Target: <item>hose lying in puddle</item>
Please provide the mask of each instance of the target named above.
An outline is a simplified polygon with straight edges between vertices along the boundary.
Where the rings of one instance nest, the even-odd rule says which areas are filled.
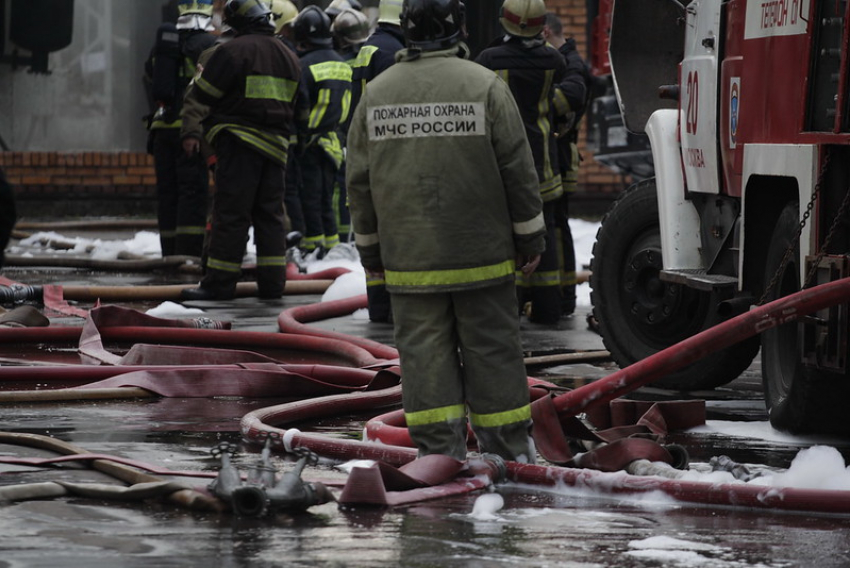
[[[208,511],[222,511],[222,503],[218,499],[203,492],[180,484],[172,485],[163,484],[163,480],[157,477],[140,471],[127,465],[108,460],[95,459],[90,461],[91,467],[98,471],[134,487],[143,483],[135,491],[137,495],[150,490],[162,491],[166,499],[173,504],[185,509]],[[45,450],[64,455],[85,454],[85,450],[57,439],[33,434],[0,432],[0,443],[26,446]],[[52,487],[47,484],[38,484],[39,487],[31,489],[30,493],[34,494],[38,491],[51,492],[59,492],[60,488]],[[19,489],[19,494],[11,493],[20,499],[26,496],[27,489]],[[66,486],[60,490],[74,493],[74,487]],[[103,498],[107,494],[105,488],[101,488],[97,490]],[[130,489],[128,495],[133,496],[134,490]]]
[[[850,278],[801,291],[731,319],[605,378],[560,395],[540,398],[553,408],[557,418],[575,415],[630,392],[682,366],[771,327],[793,321],[809,313],[850,300]],[[586,469],[514,463],[507,463],[507,478],[511,481],[549,487],[561,484],[590,487],[597,491],[614,494],[643,493],[656,490],[686,502],[775,509],[850,514],[850,492],[696,482],[629,475],[623,472],[609,473]],[[405,466],[416,458],[416,449],[332,438],[321,434],[303,433],[294,428],[284,429],[282,425],[305,419],[370,411],[398,404],[401,399],[401,386],[391,388],[314,398],[266,408],[246,414],[240,424],[243,439],[251,443],[263,443],[271,437],[277,440],[272,449],[289,453],[303,446],[322,456],[341,460],[370,459],[396,466]],[[348,309],[362,304],[362,298],[314,310],[337,316],[341,305]],[[390,354],[396,350],[388,347],[378,348],[363,340],[356,340],[360,349],[371,349],[370,353]],[[306,327],[295,318],[283,318],[282,330],[289,326]],[[208,330],[174,329],[177,336],[194,332],[213,333]],[[428,493],[433,499],[442,495],[436,488]],[[311,330],[313,337],[334,333]],[[219,331],[215,333],[230,334],[237,332]],[[337,338],[336,334],[322,341]]]
[[[850,279],[844,279],[800,291],[730,319],[604,378],[561,395],[552,397],[549,401],[559,415],[572,416],[631,392],[665,375],[725,347],[773,327],[794,321],[810,313],[850,301]],[[631,475],[624,472],[610,473],[584,469],[537,465],[508,462],[507,477],[514,482],[551,487],[560,484],[583,487],[610,494],[633,494],[660,491],[680,501],[705,504],[784,510],[850,514],[850,491],[813,490],[788,487],[770,487],[741,484],[721,484]],[[377,393],[359,393],[300,402],[293,406],[281,405],[252,412],[243,417],[241,427],[244,440],[254,443],[273,434],[280,442],[277,449],[288,452],[303,445],[321,455],[338,459],[372,459],[396,465],[407,463],[416,457],[416,450],[348,440],[338,440],[315,434],[305,434],[294,428],[284,429],[279,426],[310,417],[331,415],[335,412],[366,410],[369,406],[363,396],[376,397]]]

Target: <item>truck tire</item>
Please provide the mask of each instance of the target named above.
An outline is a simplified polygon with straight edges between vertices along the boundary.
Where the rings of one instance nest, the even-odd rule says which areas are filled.
[[[656,353],[722,321],[716,310],[720,299],[716,294],[661,281],[658,276],[662,267],[659,220],[655,181],[649,178],[634,185],[621,195],[603,219],[594,245],[590,279],[593,314],[598,322],[604,344],[620,367],[625,367]],[[655,382],[653,386],[680,391],[711,389],[734,380],[749,366],[758,351],[759,341],[755,338],[730,347],[694,363]]]
[[[799,344],[799,322],[793,322],[764,331],[762,335],[762,375],[765,401],[771,425],[779,430],[800,434],[850,434],[850,422],[847,418],[846,406],[850,390],[850,379],[846,375],[808,367],[803,364]],[[795,202],[786,206],[777,220],[765,260],[765,284],[769,283],[774,277],[787,249],[791,245],[798,226],[799,205]],[[790,261],[783,267],[767,299],[771,301],[800,290],[799,242]]]

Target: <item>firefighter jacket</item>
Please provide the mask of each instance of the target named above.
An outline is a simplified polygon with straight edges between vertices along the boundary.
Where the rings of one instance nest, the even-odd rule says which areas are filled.
[[[282,165],[286,164],[300,76],[300,66],[294,53],[264,28],[254,33],[240,35],[216,48],[202,72],[195,82],[198,103],[211,106],[210,113],[203,123],[207,141],[214,146],[216,137],[223,131],[227,131],[253,150]]]
[[[555,102],[556,108],[556,133],[558,138],[559,164],[565,193],[573,192],[576,188],[580,158],[577,146],[579,123],[587,109],[591,92],[591,77],[589,68],[578,52],[574,38],[568,38],[558,50],[564,58],[567,65],[567,73],[556,90]]]
[[[153,115],[148,127],[153,130],[168,128],[182,128],[181,111],[183,103],[183,95],[196,74],[196,68],[200,55],[215,43],[217,37],[207,32],[198,30],[186,30],[179,32],[180,42],[181,60],[174,66],[175,70],[174,84],[172,89],[175,94],[172,99],[157,102],[164,104],[162,112]],[[145,65],[145,82],[152,84],[155,75],[154,68],[157,64],[154,48]]]
[[[558,161],[558,151],[554,127],[556,115],[554,103],[557,85],[563,81],[566,74],[566,63],[559,52],[545,43],[542,37],[528,39],[506,36],[500,43],[481,52],[476,61],[487,68],[492,70],[509,85],[521,113],[534,158],[539,181],[539,190],[544,201],[551,201],[561,196],[563,191]]]
[[[203,120],[209,115],[210,107],[199,102],[194,80],[190,84],[185,93],[181,113],[181,140],[188,137],[195,138],[201,141],[201,151],[205,160],[209,160],[213,152],[204,139]],[[204,68],[212,54],[221,44],[217,43],[203,52],[198,60],[197,66],[199,71]],[[199,76],[198,71],[195,78]]]
[[[399,26],[385,23],[379,23],[376,29],[361,47],[356,58],[351,63],[353,69],[352,86],[352,109],[356,108],[362,96],[365,85],[395,63],[396,54],[404,48],[404,36]]]
[[[347,184],[356,242],[364,268],[384,271],[388,290],[394,293],[441,292],[479,288],[514,279],[516,254],[535,255],[544,249],[545,226],[533,159],[515,103],[507,85],[486,69],[458,56],[469,53],[463,45],[431,52],[401,51],[399,62],[369,84],[354,115],[348,139]]]
[[[352,67],[332,48],[320,48],[300,53],[302,78],[296,115],[296,124],[300,142],[306,147],[318,144],[334,162],[337,168],[341,166],[343,158],[342,146],[338,132],[347,121],[350,112]]]
[[[556,115],[567,123],[567,128],[572,134],[572,141],[576,142],[578,122],[586,111],[591,92],[591,78],[589,68],[577,50],[575,39],[569,37],[558,50],[564,58],[567,66],[563,80],[557,86],[555,97]]]

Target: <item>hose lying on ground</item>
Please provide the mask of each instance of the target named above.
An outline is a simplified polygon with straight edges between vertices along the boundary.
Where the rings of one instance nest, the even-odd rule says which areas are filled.
[[[84,454],[88,452],[70,444],[53,438],[34,434],[0,432],[0,443],[31,447],[46,450],[65,455],[72,454]],[[212,511],[222,511],[222,503],[217,499],[203,492],[184,486],[176,486],[174,491],[170,492],[166,497],[168,501],[181,507],[193,510]],[[90,462],[92,468],[127,484],[132,486],[142,483],[163,483],[161,479],[123,464],[111,462],[106,460],[94,460]]]
[[[604,378],[555,397],[551,401],[559,413],[573,415],[633,391],[700,358],[773,327],[794,321],[809,313],[850,301],[850,279],[846,278],[798,292],[742,314]],[[510,481],[552,487],[562,484],[585,487],[605,493],[626,494],[660,491],[681,501],[758,508],[850,514],[850,491],[809,490],[790,487],[770,487],[738,483],[722,484],[636,476],[623,472],[610,473],[584,469],[507,462],[507,476]],[[332,459],[372,459],[398,466],[415,459],[417,450],[348,440],[332,439],[317,434],[303,433],[294,428],[282,429],[282,425],[309,418],[377,408],[385,399],[373,406],[370,398],[385,394],[380,392],[328,397],[262,409],[243,416],[240,427],[245,440],[254,443],[273,435],[279,442],[275,449],[287,452],[302,446]]]

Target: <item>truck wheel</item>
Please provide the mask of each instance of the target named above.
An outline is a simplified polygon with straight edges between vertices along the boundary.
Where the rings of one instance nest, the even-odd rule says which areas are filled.
[[[840,434],[850,434],[850,423],[847,419],[846,406],[850,390],[847,376],[807,367],[803,363],[798,341],[800,324],[796,321],[764,331],[762,335],[762,374],[765,400],[771,425],[776,429],[797,433]],[[776,223],[766,257],[765,280],[766,285],[773,279],[785,253],[792,241],[798,226],[799,205],[793,202],[783,210]],[[799,243],[794,254],[779,274],[775,285],[768,297],[769,302],[800,290]]]
[[[615,203],[603,219],[594,247],[590,278],[593,313],[598,321],[604,344],[620,367],[625,367],[656,353],[722,321],[716,309],[720,299],[715,293],[698,291],[684,286],[661,281],[659,275],[662,265],[659,223],[655,179],[647,179],[629,188]],[[758,338],[752,338],[694,363],[655,382],[655,386],[682,391],[714,388],[732,381],[750,365],[758,350]]]

